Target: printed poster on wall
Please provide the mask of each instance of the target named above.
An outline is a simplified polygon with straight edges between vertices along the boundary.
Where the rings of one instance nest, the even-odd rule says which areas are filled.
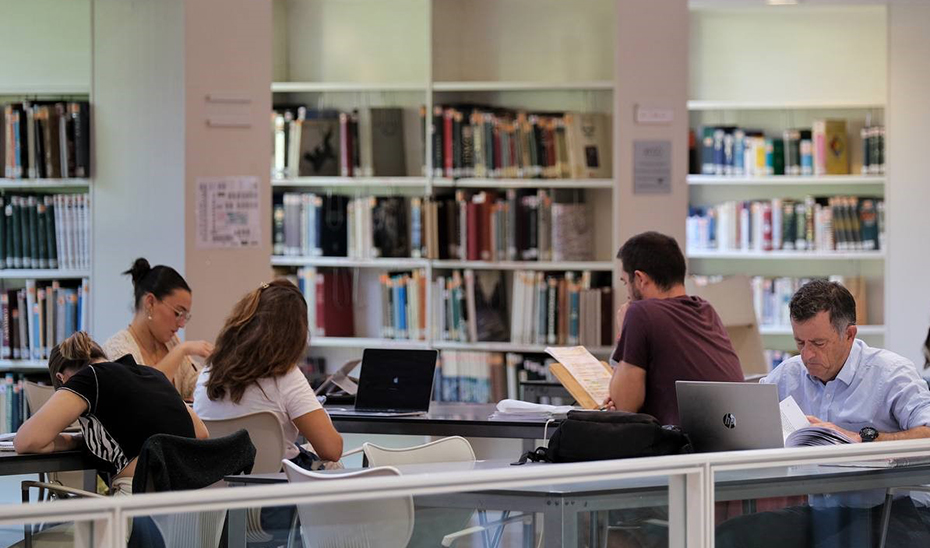
[[[261,241],[259,178],[252,176],[239,177],[203,177],[197,179],[196,220],[197,228],[197,248],[206,249],[257,247]]]

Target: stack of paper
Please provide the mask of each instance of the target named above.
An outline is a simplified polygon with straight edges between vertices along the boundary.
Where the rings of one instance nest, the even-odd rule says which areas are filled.
[[[568,411],[574,408],[571,406],[557,406],[533,403],[511,399],[504,399],[497,404],[496,411],[488,417],[492,420],[538,420],[559,419],[564,418]]]

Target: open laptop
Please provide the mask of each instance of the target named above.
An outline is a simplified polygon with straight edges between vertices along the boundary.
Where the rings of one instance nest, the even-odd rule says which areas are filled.
[[[689,436],[696,452],[783,448],[784,444],[783,429],[777,387],[772,384],[758,384],[754,383],[677,381],[676,386],[681,427]]]
[[[427,414],[429,408],[438,353],[434,350],[384,349],[364,349],[359,378],[355,408],[351,410],[329,409],[330,415],[359,415],[378,416],[389,415],[394,416]]]

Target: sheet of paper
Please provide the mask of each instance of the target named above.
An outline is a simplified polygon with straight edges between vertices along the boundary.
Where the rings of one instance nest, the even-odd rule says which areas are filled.
[[[258,247],[262,239],[260,212],[259,179],[253,176],[241,177],[201,177],[197,179],[196,216],[196,248],[201,249]]]
[[[573,347],[546,347],[545,352],[554,358],[568,370],[580,385],[584,387],[596,402],[603,402],[609,395],[609,386],[611,374],[602,363],[582,346]]]
[[[781,419],[783,431],[783,438],[787,438],[791,433],[799,429],[810,426],[810,423],[792,396],[789,396],[780,402]]]

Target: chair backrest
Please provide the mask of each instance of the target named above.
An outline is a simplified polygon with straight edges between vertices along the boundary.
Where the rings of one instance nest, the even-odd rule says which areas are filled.
[[[387,448],[365,442],[362,448],[369,466],[375,467],[442,462],[469,462],[477,460],[475,454],[470,444],[465,438],[458,436],[451,436],[422,445],[404,448]]]
[[[414,509],[412,497],[404,496],[398,498],[329,503],[303,504],[297,506],[304,547],[344,547],[363,548],[368,547],[403,548],[407,546],[413,533]],[[401,474],[393,467],[382,467],[342,473],[328,473],[310,472],[286,460],[282,463],[290,483],[339,480],[351,478],[397,476]]]
[[[261,411],[233,418],[217,420],[203,420],[212,438],[224,436],[242,429],[247,431],[257,452],[252,474],[275,473],[280,471],[284,450],[283,433],[280,422],[275,414],[269,411]]]
[[[51,398],[55,391],[54,387],[40,384],[27,380],[24,384],[25,397],[28,405],[30,416],[34,414]]]

